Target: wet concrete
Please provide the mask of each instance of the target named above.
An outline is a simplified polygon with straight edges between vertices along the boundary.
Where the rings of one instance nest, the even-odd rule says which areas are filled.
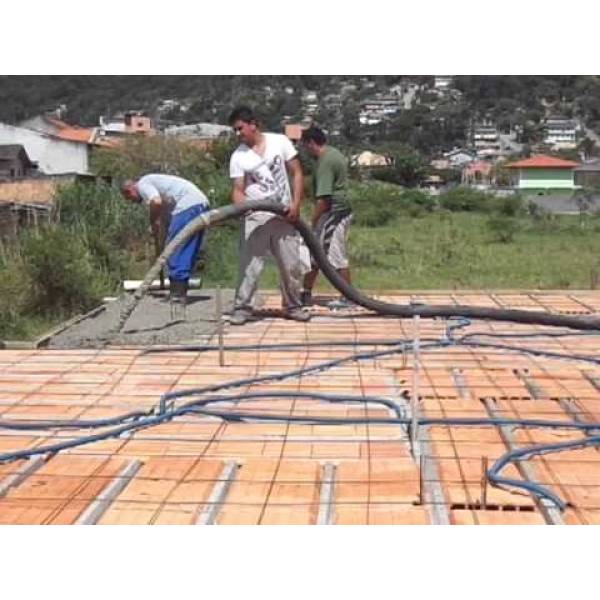
[[[118,321],[119,315],[125,299],[124,297],[108,302],[105,309],[79,321],[51,337],[44,345],[49,348],[73,348],[100,347],[107,344],[114,345],[141,346],[181,344],[208,340],[215,332],[217,327],[215,295],[215,289],[202,289],[189,291],[185,322],[171,322],[171,312],[167,292],[155,291],[144,296],[119,334],[110,336],[111,330]],[[233,297],[233,290],[221,290],[223,313],[231,312]]]

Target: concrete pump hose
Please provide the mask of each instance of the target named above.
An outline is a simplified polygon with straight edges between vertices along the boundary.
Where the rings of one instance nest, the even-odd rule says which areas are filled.
[[[583,316],[559,315],[521,310],[455,305],[401,305],[388,303],[370,298],[343,280],[329,261],[322,247],[310,228],[299,219],[294,225],[306,243],[321,271],[334,287],[347,298],[363,307],[380,314],[405,318],[409,318],[418,315],[425,318],[442,317],[462,317],[472,319],[486,319],[538,325],[564,327],[579,330],[600,330],[600,316]],[[121,311],[119,321],[115,332],[120,332],[132,312],[175,250],[192,236],[202,230],[229,219],[241,217],[249,211],[268,211],[280,216],[285,216],[285,206],[272,201],[250,200],[237,204],[233,204],[218,208],[202,214],[185,226],[166,246],[146,275],[142,283]]]

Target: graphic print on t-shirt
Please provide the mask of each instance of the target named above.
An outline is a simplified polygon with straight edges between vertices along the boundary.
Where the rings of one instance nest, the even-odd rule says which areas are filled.
[[[252,170],[247,173],[249,181],[248,185],[257,184],[265,198],[273,196],[276,196],[278,200],[284,204],[289,204],[289,194],[287,182],[287,174],[284,163],[280,155],[275,155],[270,163],[265,160],[263,160]]]

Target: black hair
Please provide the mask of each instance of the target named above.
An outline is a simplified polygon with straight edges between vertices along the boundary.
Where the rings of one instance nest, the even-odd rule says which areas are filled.
[[[302,142],[306,143],[312,141],[316,143],[317,145],[322,146],[327,143],[327,138],[324,132],[320,128],[315,126],[312,126],[302,132]]]
[[[228,121],[229,125],[233,125],[236,121],[240,120],[249,123],[253,122],[258,125],[259,123],[258,119],[254,112],[250,107],[246,106],[238,106],[233,110],[229,116]]]

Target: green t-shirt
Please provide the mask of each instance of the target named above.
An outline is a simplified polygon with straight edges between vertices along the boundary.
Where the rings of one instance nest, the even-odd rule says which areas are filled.
[[[350,206],[347,200],[346,194],[348,163],[346,157],[338,150],[331,146],[327,145],[324,152],[317,161],[314,176],[314,198],[329,197],[331,200],[330,212],[345,212],[350,210]]]

